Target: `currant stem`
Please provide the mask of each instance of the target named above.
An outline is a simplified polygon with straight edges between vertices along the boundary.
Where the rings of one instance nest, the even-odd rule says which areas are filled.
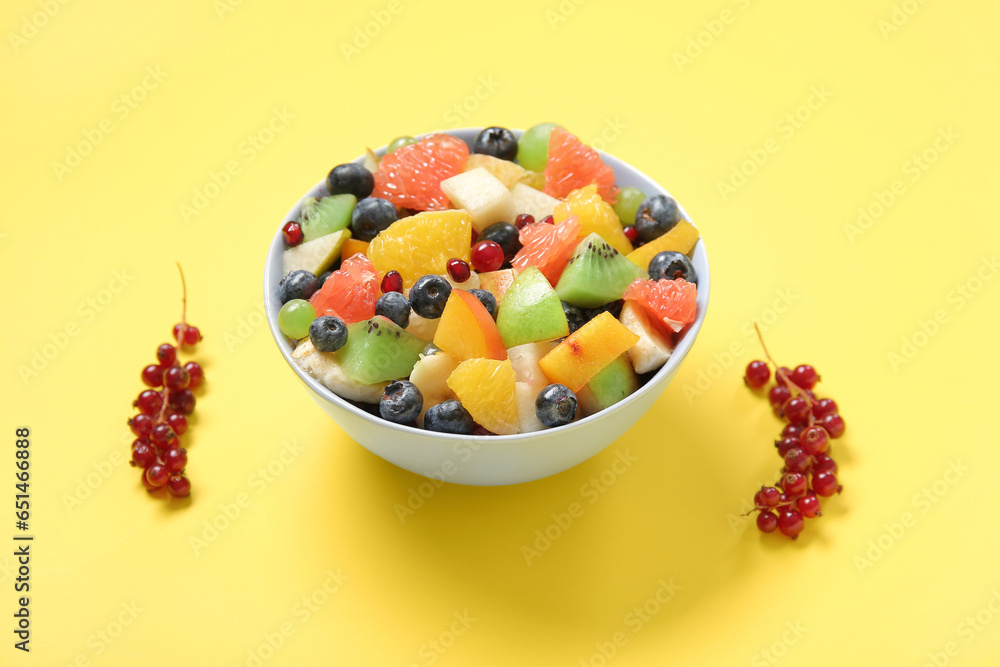
[[[187,330],[186,319],[186,282],[182,268],[179,262],[176,263],[179,272],[182,285],[182,314],[180,324],[180,328],[178,344],[179,348],[184,346],[185,334]]]
[[[814,418],[812,412],[813,403],[806,390],[794,383],[775,361],[769,352],[765,343],[758,323],[754,320],[754,327],[765,355],[768,360],[775,368],[775,377],[780,376],[788,386],[794,390],[797,396],[800,396],[805,399],[809,408],[808,422],[808,426],[814,425]]]

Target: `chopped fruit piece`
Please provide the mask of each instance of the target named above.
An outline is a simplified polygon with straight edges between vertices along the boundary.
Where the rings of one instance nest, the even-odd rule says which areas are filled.
[[[644,307],[657,324],[661,323],[667,327],[669,331],[678,332],[696,319],[697,311],[697,286],[682,279],[676,280],[637,280],[626,289],[624,296],[625,301],[635,301]]]
[[[448,259],[457,258],[468,261],[470,257],[472,219],[468,212],[460,210],[451,210],[436,212],[425,212],[397,221],[373,240],[368,247],[367,254],[378,271],[383,272],[395,270],[401,274],[406,287],[411,287],[419,277],[429,274],[445,274]]]
[[[632,301],[625,301],[620,317],[622,324],[639,337],[639,341],[627,351],[636,372],[644,373],[659,369],[669,358],[674,346],[671,338],[663,335],[651,321],[644,308]]]
[[[565,384],[571,391],[577,391],[585,385],[599,372],[637,342],[638,337],[607,312],[603,312],[567,338],[540,360],[539,365],[547,377],[551,382]]]
[[[497,303],[502,302],[507,291],[514,280],[515,277],[513,269],[502,269],[498,271],[479,273],[480,288],[488,291],[496,297]]]
[[[582,226],[582,235],[597,233],[620,253],[627,255],[634,249],[625,234],[621,223],[612,206],[602,199],[597,190],[597,186],[593,184],[569,193],[566,201],[556,206],[553,216],[556,223],[575,215]]]
[[[529,214],[537,220],[541,220],[547,216],[552,215],[560,200],[522,183],[517,183],[510,189],[513,200],[513,207],[516,214]]]
[[[312,241],[305,242],[293,247],[287,248],[282,254],[283,274],[288,275],[291,271],[304,270],[319,275],[332,265],[341,254],[341,249],[350,238],[350,231],[345,229],[338,232],[326,235]]]
[[[378,170],[379,163],[380,161],[377,155],[371,149],[366,147],[362,165],[373,174]]]
[[[519,237],[523,246],[511,262],[514,269],[522,271],[531,266],[536,266],[552,285],[556,284],[570,256],[578,244],[581,226],[573,217],[551,226],[542,222],[529,225],[522,229]]]
[[[506,359],[507,355],[505,347],[496,324],[492,317],[480,301],[473,295],[463,290],[454,289],[449,296],[434,337],[434,345],[462,361],[473,358]]]
[[[545,388],[547,380],[537,384],[523,382],[519,381],[515,383],[515,400],[517,411],[519,432],[524,433],[539,431],[547,427],[538,419],[536,408],[536,401],[539,393]]]
[[[545,167],[548,160],[551,134],[555,128],[559,127],[556,123],[546,122],[533,126],[524,132],[518,142],[518,160],[525,169],[536,171],[542,171]]]
[[[387,382],[378,382],[369,384],[358,382],[345,374],[338,353],[320,353],[313,345],[310,340],[306,339],[299,344],[292,353],[292,357],[302,369],[340,397],[350,400],[369,403],[378,403],[384,391]]]
[[[493,175],[509,189],[523,177],[527,172],[520,166],[513,162],[495,157],[491,155],[479,154],[471,154],[464,170],[469,171],[478,168],[483,168]]]
[[[358,200],[352,194],[342,194],[318,198],[311,197],[303,200],[299,222],[306,242],[311,241],[331,233],[344,229],[350,224],[352,212]]]
[[[509,129],[497,126],[493,126],[483,129],[476,137],[474,143],[474,153],[498,158],[504,161],[512,161],[517,157],[518,147],[517,138]]]
[[[495,434],[503,435],[518,433],[518,418],[515,400],[515,389],[516,377],[509,360],[500,361],[491,359],[469,359],[461,362],[448,379],[447,383],[476,422]]]
[[[529,267],[518,276],[507,291],[499,306],[497,320],[497,325],[504,343],[508,348],[532,342],[550,340],[569,334],[567,321],[558,296],[545,277],[534,267]]]
[[[344,372],[350,378],[365,385],[408,377],[426,345],[425,342],[402,329],[386,318],[377,315],[369,320],[354,323],[348,327],[348,338],[346,344],[337,354]]]
[[[374,175],[375,185],[373,196],[391,201],[394,205],[420,211],[429,210],[443,210],[449,207],[448,199],[441,187],[441,182],[463,172],[470,151],[464,141],[444,134],[435,134],[423,138],[415,143],[402,146],[383,157]]]
[[[545,182],[545,178],[544,173],[536,171],[529,171],[531,170],[525,172],[523,176],[520,178],[519,183],[526,185],[531,188],[540,191],[544,190]]]
[[[565,198],[571,191],[595,183],[601,196],[609,204],[616,203],[619,189],[615,184],[614,171],[603,162],[598,152],[582,143],[576,136],[562,128],[555,128],[549,137],[548,158],[545,167],[545,193],[557,198]]]
[[[685,220],[681,220],[675,227],[665,234],[628,254],[628,258],[644,270],[648,270],[650,262],[654,256],[661,252],[671,250],[687,255],[691,252],[699,238],[699,232],[695,227]]]
[[[460,282],[455,280],[448,272],[443,277],[451,286],[453,288],[462,289],[468,291],[480,288],[479,274],[474,271],[470,271],[468,278],[464,281]]]
[[[421,339],[428,342],[432,341],[436,333],[437,328],[440,322],[440,318],[432,319],[422,317],[414,311],[410,313],[409,325],[406,330]]]
[[[409,380],[420,390],[424,400],[423,407],[417,419],[417,423],[422,426],[424,414],[432,407],[447,400],[455,400],[455,394],[447,384],[447,380],[460,361],[444,351],[439,351],[432,355],[426,356],[422,355],[413,368]]]
[[[514,216],[514,199],[506,185],[484,168],[477,168],[456,175],[441,182],[440,188],[448,197],[454,206],[467,210],[472,216],[474,228],[478,233],[496,222],[512,220]]]
[[[539,360],[551,351],[557,345],[552,341],[541,341],[514,346],[508,349],[507,353],[519,382],[543,386],[549,383],[548,379],[542,371],[538,364]]]
[[[594,308],[621,298],[626,288],[634,281],[645,277],[641,270],[596,233],[590,233],[578,246],[568,261],[556,287],[556,292],[563,301],[582,308]]]
[[[349,238],[345,240],[341,253],[341,258],[346,259],[356,254],[366,255],[369,244],[370,243],[353,238]]]
[[[623,354],[609,364],[592,378],[578,394],[581,405],[587,415],[596,413],[617,403],[638,390],[639,382],[632,365],[627,354]]]
[[[320,289],[309,299],[319,316],[326,315],[335,315],[348,324],[366,320],[374,316],[376,303],[379,293],[379,281],[372,264],[365,255],[356,255],[343,261],[340,269],[333,272]]]

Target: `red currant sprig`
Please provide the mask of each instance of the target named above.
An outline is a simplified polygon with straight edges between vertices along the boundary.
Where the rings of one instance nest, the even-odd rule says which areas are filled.
[[[190,483],[185,473],[188,451],[180,446],[180,438],[188,429],[187,415],[193,412],[196,401],[193,392],[203,384],[204,374],[202,367],[193,360],[182,365],[178,357],[178,348],[183,349],[185,345],[192,347],[201,339],[200,330],[186,323],[186,285],[182,269],[178,263],[182,285],[182,318],[173,330],[178,347],[168,343],[161,344],[156,351],[157,363],[146,366],[141,373],[142,382],[149,388],[142,391],[132,405],[139,411],[127,421],[136,438],[132,444],[132,458],[129,465],[143,469],[142,484],[151,492],[166,487],[172,497],[187,497],[190,493]]]
[[[817,397],[813,390],[821,377],[811,365],[803,364],[792,370],[777,365],[767,349],[760,330],[755,322],[755,328],[767,361],[755,360],[748,364],[743,381],[753,390],[762,390],[769,384],[772,366],[775,370],[775,383],[767,391],[768,400],[778,417],[788,422],[774,444],[784,463],[777,486],[764,486],[754,495],[754,511],[759,512],[755,522],[762,533],[770,533],[776,530],[795,540],[804,528],[805,519],[822,516],[819,498],[841,493],[843,487],[836,478],[837,464],[828,452],[830,441],[843,435],[846,426],[834,399]]]

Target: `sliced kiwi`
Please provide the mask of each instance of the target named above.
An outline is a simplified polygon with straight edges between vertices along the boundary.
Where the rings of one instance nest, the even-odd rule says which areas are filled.
[[[340,194],[320,198],[310,197],[303,200],[299,222],[302,229],[305,241],[310,241],[345,228],[350,224],[353,210],[357,201],[353,194]]]
[[[619,252],[596,233],[591,233],[580,242],[568,262],[555,289],[561,300],[582,308],[594,308],[621,298],[626,288],[636,279],[647,277],[641,269]]]

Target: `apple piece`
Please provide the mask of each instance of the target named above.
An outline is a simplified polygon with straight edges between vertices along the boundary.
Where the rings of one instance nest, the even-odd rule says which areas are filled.
[[[594,414],[617,403],[638,390],[639,381],[626,352],[615,359],[593,377],[577,394],[580,405],[586,414]]]
[[[314,240],[304,242],[297,246],[288,248],[283,252],[282,261],[284,275],[296,270],[306,270],[318,275],[327,270],[340,256],[342,248],[346,240],[350,238],[351,233],[348,228],[343,230],[322,236]]]
[[[525,175],[526,170],[516,163],[490,155],[473,153],[469,157],[464,171],[470,171],[477,168],[484,168],[499,180],[509,189]]]
[[[441,181],[441,189],[448,197],[452,204],[469,212],[472,218],[474,228],[478,233],[496,222],[512,220],[514,215],[514,200],[508,187],[482,166]]]
[[[434,345],[447,352],[460,361],[476,358],[485,358],[504,361],[507,357],[506,350],[496,323],[482,304],[475,296],[464,290],[453,289],[448,298],[433,340]]]
[[[537,222],[550,215],[554,215],[556,206],[560,204],[560,200],[522,183],[517,183],[510,190],[513,200],[513,206],[515,214],[531,214]]]
[[[634,301],[625,301],[620,316],[620,322],[640,338],[628,351],[635,372],[644,373],[658,369],[669,359],[674,346],[672,340],[664,337],[650,320],[645,310]]]
[[[504,343],[508,348],[532,342],[550,340],[568,335],[569,331],[567,320],[558,296],[546,277],[535,267],[529,266],[513,282],[498,307],[497,324]]]

